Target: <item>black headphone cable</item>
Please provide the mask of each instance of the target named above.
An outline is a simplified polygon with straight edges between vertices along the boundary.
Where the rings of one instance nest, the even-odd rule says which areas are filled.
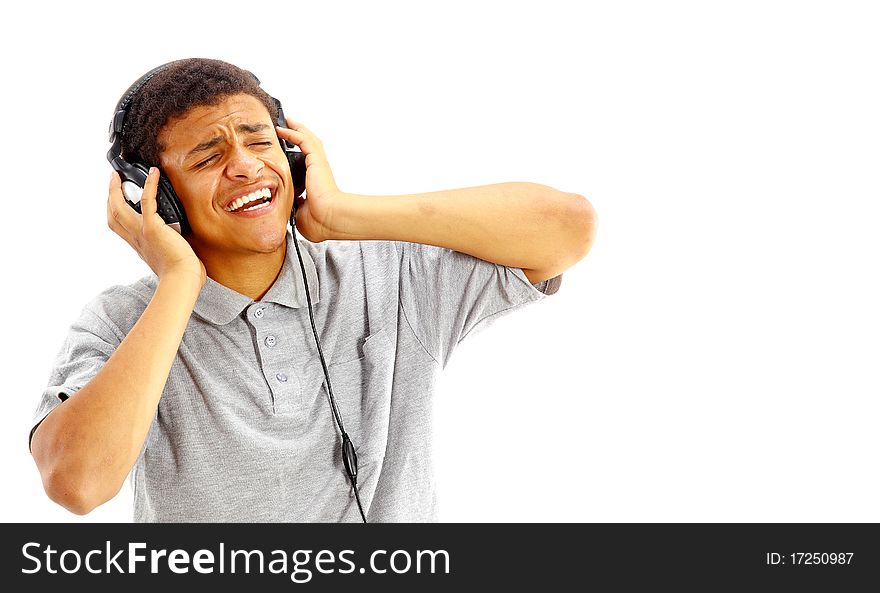
[[[292,237],[299,261],[302,273],[312,329],[323,370],[325,375],[329,400],[334,419],[340,431],[343,443],[342,448],[343,463],[353,489],[363,523],[367,523],[357,487],[357,475],[358,467],[356,451],[353,444],[344,428],[333,394],[328,371],[319,342],[314,319],[308,284],[303,261],[296,237],[295,211],[291,215],[290,222],[292,229]]]

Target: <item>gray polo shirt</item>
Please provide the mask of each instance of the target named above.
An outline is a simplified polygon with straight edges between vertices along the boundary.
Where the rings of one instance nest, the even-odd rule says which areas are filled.
[[[146,522],[332,522],[361,520],[355,499],[342,465],[340,438],[331,415],[322,368],[314,341],[299,263],[289,232],[287,255],[278,279],[259,303],[208,278],[196,302],[141,453],[129,476],[134,494],[134,520]],[[460,341],[498,317],[557,291],[562,276],[532,286],[521,269],[502,266],[447,249],[414,243],[389,241],[327,241],[313,244],[297,236],[305,266],[316,325],[335,398],[346,429],[356,447],[359,463],[358,487],[368,522],[417,522],[438,520],[432,456],[432,401],[436,379]],[[34,418],[32,432],[48,413],[92,379],[142,314],[156,290],[158,278],[152,274],[128,286],[113,286],[90,301],[72,327],[59,353]]]

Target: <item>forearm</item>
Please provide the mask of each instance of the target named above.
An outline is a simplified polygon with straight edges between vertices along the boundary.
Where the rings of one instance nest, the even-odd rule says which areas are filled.
[[[391,196],[368,196],[353,194],[341,194],[331,222],[330,239],[355,240],[396,240],[441,246],[502,265],[527,269],[565,269],[586,254],[592,237],[593,210],[586,199],[576,194],[565,193],[539,184],[514,182],[418,194]]]
[[[32,443],[33,456],[40,470],[47,493],[56,501],[74,512],[85,513],[113,497],[118,491],[139,455],[152,422],[171,367],[200,289],[200,284],[189,277],[168,276],[161,280],[152,299],[136,324],[94,378],[47,416],[35,432]]]

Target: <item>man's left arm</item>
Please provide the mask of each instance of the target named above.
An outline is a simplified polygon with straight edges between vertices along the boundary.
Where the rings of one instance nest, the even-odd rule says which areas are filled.
[[[596,215],[589,201],[580,195],[562,192],[540,184],[521,182],[511,182],[418,194],[387,196],[368,196],[340,192],[328,223],[329,239],[346,240],[388,240],[413,242],[444,247],[504,266],[521,268],[531,283],[535,284],[558,275],[584,257],[590,249],[595,235]]]
[[[578,194],[563,192],[544,185],[526,182],[511,182],[417,194],[386,196],[362,195],[340,191],[335,183],[321,142],[308,128],[289,119],[287,124],[295,129],[277,128],[279,135],[297,144],[307,156],[307,199],[298,205],[297,226],[303,236],[313,242],[327,240],[379,240],[412,242],[447,248],[504,266],[521,268],[530,282],[534,284],[559,275],[586,255],[595,237],[597,218],[590,201]]]

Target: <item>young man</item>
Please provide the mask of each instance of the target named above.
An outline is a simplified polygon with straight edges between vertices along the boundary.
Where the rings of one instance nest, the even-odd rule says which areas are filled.
[[[132,476],[135,521],[436,521],[432,464],[432,393],[437,376],[462,338],[496,317],[557,291],[562,272],[587,254],[595,232],[595,214],[585,198],[532,183],[509,183],[405,196],[365,196],[342,192],[336,185],[320,139],[304,125],[287,119],[288,130],[275,126],[276,106],[249,73],[219,60],[178,60],[148,80],[131,101],[123,141],[123,154],[154,166],[144,187],[140,215],[124,201],[118,173],[110,181],[107,224],[134,249],[155,273],[131,285],[110,287],[88,304],[71,328],[34,419],[30,446],[49,498],[75,513],[85,514],[117,494],[127,476]],[[294,240],[300,245],[314,318],[338,411],[358,456],[357,495],[343,468],[343,450],[312,328]],[[170,183],[184,208],[191,230],[183,237],[156,214],[156,193],[160,174]],[[303,241],[286,229],[295,198],[290,167],[278,137],[299,148],[306,157],[306,200],[299,200],[295,219]]]

